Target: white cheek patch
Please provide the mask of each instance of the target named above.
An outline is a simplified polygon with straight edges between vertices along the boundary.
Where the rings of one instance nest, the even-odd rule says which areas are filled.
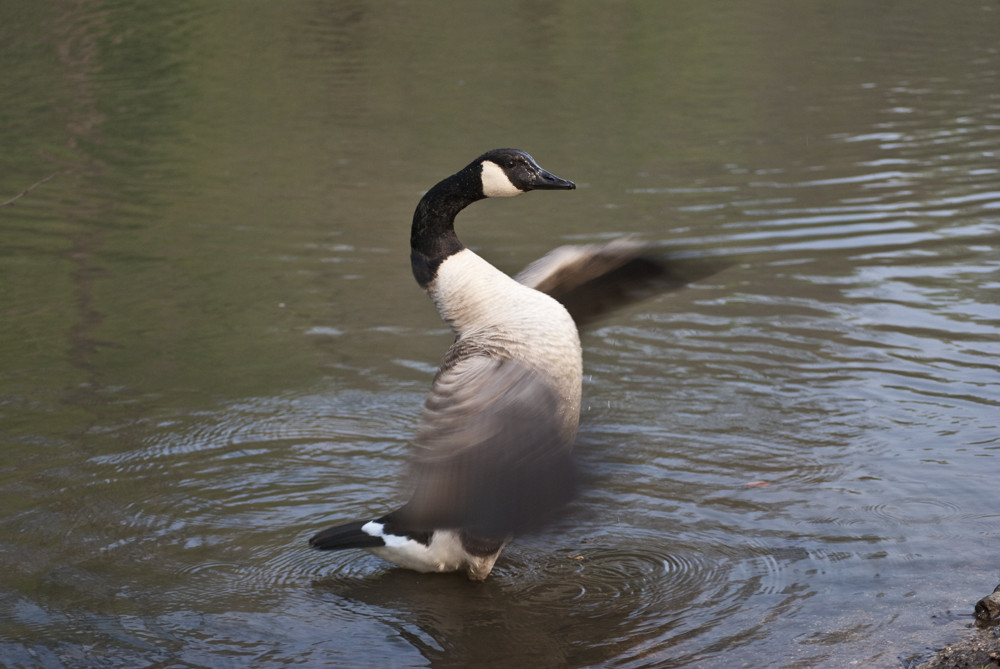
[[[482,182],[483,192],[486,197],[510,197],[518,195],[524,192],[516,187],[514,185],[500,166],[489,160],[483,160],[482,165],[481,178]]]

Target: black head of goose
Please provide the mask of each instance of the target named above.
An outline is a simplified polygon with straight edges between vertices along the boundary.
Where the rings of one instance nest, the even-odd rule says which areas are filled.
[[[414,278],[428,293],[457,336],[434,379],[413,444],[411,499],[401,508],[378,519],[336,526],[312,536],[309,544],[318,549],[364,548],[397,565],[423,572],[466,571],[471,580],[485,580],[502,549],[514,534],[533,527],[568,500],[572,486],[570,455],[579,420],[582,373],[581,351],[577,329],[567,310],[553,298],[509,277],[464,246],[454,232],[454,218],[465,207],[486,197],[509,197],[533,190],[570,190],[576,185],[542,169],[527,153],[514,149],[499,149],[488,152],[429,190],[416,206],[411,231],[411,261]]]

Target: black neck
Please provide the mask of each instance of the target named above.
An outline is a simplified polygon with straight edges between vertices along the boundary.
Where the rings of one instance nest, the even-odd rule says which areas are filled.
[[[454,232],[454,219],[460,211],[474,202],[484,198],[480,175],[471,166],[438,183],[420,199],[414,214],[411,232],[411,265],[415,279],[424,288],[434,279],[438,268],[445,259],[464,248]]]

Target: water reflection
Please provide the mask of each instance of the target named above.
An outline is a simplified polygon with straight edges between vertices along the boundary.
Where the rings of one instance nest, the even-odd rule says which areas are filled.
[[[399,633],[409,639],[434,666],[482,665],[503,666],[522,658],[546,664],[592,662],[615,658],[664,658],[665,640],[684,630],[697,629],[691,618],[696,608],[707,606],[713,594],[726,589],[726,578],[701,556],[667,551],[672,539],[661,534],[646,534],[649,543],[638,548],[622,545],[623,536],[597,535],[588,538],[594,544],[574,547],[577,552],[544,549],[537,553],[528,546],[515,547],[502,568],[484,584],[471,590],[462,578],[417,576],[394,569],[375,578],[361,579],[339,576],[317,583],[317,588],[331,592],[337,602],[342,598],[382,610],[386,620],[399,627]]]

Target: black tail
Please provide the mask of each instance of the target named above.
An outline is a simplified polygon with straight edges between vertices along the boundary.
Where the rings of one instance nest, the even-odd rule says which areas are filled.
[[[360,529],[370,521],[358,521],[329,528],[318,533],[309,540],[310,546],[320,550],[333,550],[353,548],[360,548],[384,546],[384,542],[381,538],[369,535]]]

